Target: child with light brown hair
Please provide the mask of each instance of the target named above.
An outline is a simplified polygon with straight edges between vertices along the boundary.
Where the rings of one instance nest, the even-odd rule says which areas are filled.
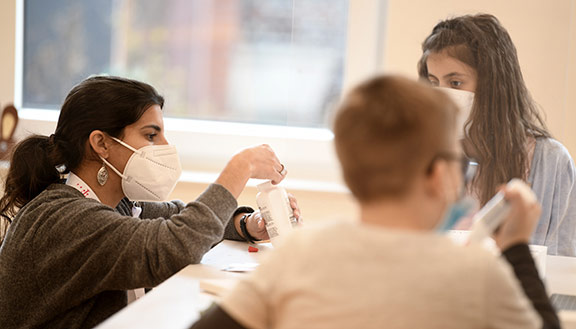
[[[540,212],[539,205],[513,190],[505,189],[505,195],[512,209],[495,238],[505,257],[498,257],[478,246],[456,246],[447,237],[436,232],[449,208],[458,200],[463,186],[462,161],[463,153],[457,138],[456,121],[458,111],[455,104],[441,91],[401,77],[381,76],[363,83],[350,93],[338,111],[334,126],[335,144],[345,181],[360,206],[360,221],[341,223],[296,231],[267,257],[253,275],[241,281],[219,305],[209,310],[193,328],[506,328],[525,328],[558,327],[558,320],[538,275],[527,244]]]

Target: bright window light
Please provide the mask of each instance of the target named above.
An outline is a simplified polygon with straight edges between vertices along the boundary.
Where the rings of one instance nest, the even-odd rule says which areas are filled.
[[[341,96],[347,35],[348,0],[151,0],[24,0],[23,77],[22,102],[23,108],[58,109],[69,90],[76,84],[90,75],[105,74],[124,76],[147,82],[155,86],[166,99],[165,113],[168,117],[307,127],[327,127],[327,114]]]
[[[48,135],[54,132],[60,106],[71,87],[93,74],[120,75],[148,82],[166,97],[165,114],[166,137],[178,147],[187,180],[203,182],[218,173],[234,153],[243,148],[263,143],[270,144],[289,171],[286,184],[293,180],[300,185],[329,190],[342,190],[338,163],[333,150],[330,126],[333,110],[344,92],[382,68],[387,0],[49,0],[17,0],[15,103],[20,112],[21,124],[16,137],[20,139],[31,133]]]

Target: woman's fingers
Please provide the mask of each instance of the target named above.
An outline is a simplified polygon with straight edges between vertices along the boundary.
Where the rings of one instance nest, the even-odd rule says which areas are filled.
[[[293,212],[294,217],[297,219],[298,223],[302,223],[302,220],[301,211],[298,205],[297,199],[290,193],[288,193],[288,196],[290,203],[291,208]]]
[[[278,184],[283,180],[287,172],[287,168],[280,162],[271,147],[267,144],[263,144],[258,146],[247,149],[244,152],[248,158],[251,166],[250,178],[265,179],[271,180],[273,184]]]

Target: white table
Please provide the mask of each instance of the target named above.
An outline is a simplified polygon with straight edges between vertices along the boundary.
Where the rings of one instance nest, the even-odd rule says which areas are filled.
[[[204,291],[200,288],[200,283],[222,282],[224,286],[242,277],[246,273],[236,273],[221,270],[232,263],[257,263],[262,255],[272,248],[269,244],[259,245],[260,252],[254,253],[248,252],[248,245],[242,242],[224,241],[207,253],[202,260],[201,264],[188,266],[166,281],[142,298],[132,303],[103,323],[98,328],[106,329],[115,328],[188,328],[200,315],[200,313],[219,297]],[[576,295],[576,258],[555,256],[548,256],[546,262],[546,282],[549,293],[556,293]],[[565,329],[576,328],[576,312],[561,312],[560,316]]]
[[[201,264],[189,265],[138,300],[132,303],[97,327],[104,329],[116,328],[120,329],[129,328],[187,328],[200,317],[200,312],[209,307],[211,303],[217,300],[217,296],[203,291],[200,287],[200,281],[208,279],[236,280],[247,274],[223,271],[221,269],[232,263],[255,263],[268,250],[273,248],[268,244],[259,245],[259,252],[253,253],[248,252],[248,243],[231,241],[226,240],[215,247],[203,257]]]

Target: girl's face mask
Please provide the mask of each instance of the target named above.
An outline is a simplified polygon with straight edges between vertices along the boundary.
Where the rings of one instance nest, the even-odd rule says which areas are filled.
[[[474,102],[475,93],[469,91],[461,90],[450,88],[445,88],[441,87],[440,89],[445,92],[452,100],[459,107],[460,111],[457,122],[457,130],[459,139],[463,139],[465,135],[464,125],[467,119],[469,118]]]
[[[162,201],[166,200],[174,188],[180,176],[182,170],[178,154],[174,145],[151,145],[136,149],[116,138],[112,137],[117,142],[134,152],[127,162],[123,173],[121,173],[105,159],[101,158],[108,166],[122,178],[122,188],[126,197],[132,201]]]

